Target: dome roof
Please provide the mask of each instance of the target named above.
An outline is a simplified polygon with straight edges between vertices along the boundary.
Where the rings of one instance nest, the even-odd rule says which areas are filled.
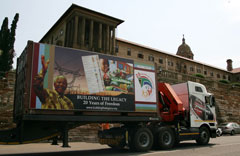
[[[185,43],[185,39],[183,34],[182,44],[178,47],[177,55],[185,57],[191,59],[193,59],[193,55],[194,56],[191,50],[190,46],[189,46]]]

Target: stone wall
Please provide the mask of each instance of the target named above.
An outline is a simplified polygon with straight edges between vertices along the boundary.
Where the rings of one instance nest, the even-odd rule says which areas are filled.
[[[84,125],[76,128],[69,131],[69,141],[73,141],[73,142],[77,141],[86,142],[94,143],[98,142],[97,136],[98,132],[99,129],[100,131],[100,125],[98,124],[86,124],[88,125]]]
[[[158,81],[173,84],[189,81],[199,82],[206,86],[208,91],[214,94],[216,98],[216,108],[217,118],[218,122],[234,121],[240,124],[240,88],[235,86],[221,83],[212,80],[208,78],[200,78],[195,76],[187,75],[169,71],[163,71],[159,71],[158,76]],[[13,116],[12,118],[13,104],[14,87],[15,79],[15,72],[10,72],[7,77],[7,79],[0,79],[0,129],[5,129],[14,127],[16,125],[12,122]],[[97,132],[100,128],[98,124],[90,124],[78,127],[69,131],[69,140],[72,141],[97,142]]]
[[[13,122],[13,107],[14,93],[15,77],[15,73],[14,71],[7,73],[6,77],[0,77],[0,129],[6,129],[14,127],[15,125]]]

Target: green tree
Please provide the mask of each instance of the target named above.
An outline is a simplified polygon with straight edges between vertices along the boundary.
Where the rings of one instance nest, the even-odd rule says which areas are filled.
[[[19,14],[17,12],[12,22],[10,30],[8,27],[8,20],[7,16],[3,21],[0,32],[0,77],[5,76],[5,73],[10,70],[12,69],[13,59],[15,55],[14,46],[16,32],[17,24],[19,18]]]

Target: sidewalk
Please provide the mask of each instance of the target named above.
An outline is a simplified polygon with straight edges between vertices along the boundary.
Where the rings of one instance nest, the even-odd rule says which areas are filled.
[[[21,154],[38,153],[53,152],[70,151],[89,150],[109,148],[108,146],[99,144],[97,143],[93,143],[75,142],[69,142],[70,147],[64,147],[66,148],[61,147],[63,143],[59,143],[59,145],[51,145],[51,143],[33,143],[29,144],[11,145],[0,145],[0,155],[11,154]]]

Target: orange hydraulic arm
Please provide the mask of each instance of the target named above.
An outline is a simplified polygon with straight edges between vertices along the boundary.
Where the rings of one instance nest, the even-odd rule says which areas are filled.
[[[182,101],[180,100],[178,96],[169,84],[165,83],[158,83],[159,101],[160,116],[161,116],[163,121],[173,121],[175,117],[175,116],[182,115],[183,117],[184,113],[184,109]]]

